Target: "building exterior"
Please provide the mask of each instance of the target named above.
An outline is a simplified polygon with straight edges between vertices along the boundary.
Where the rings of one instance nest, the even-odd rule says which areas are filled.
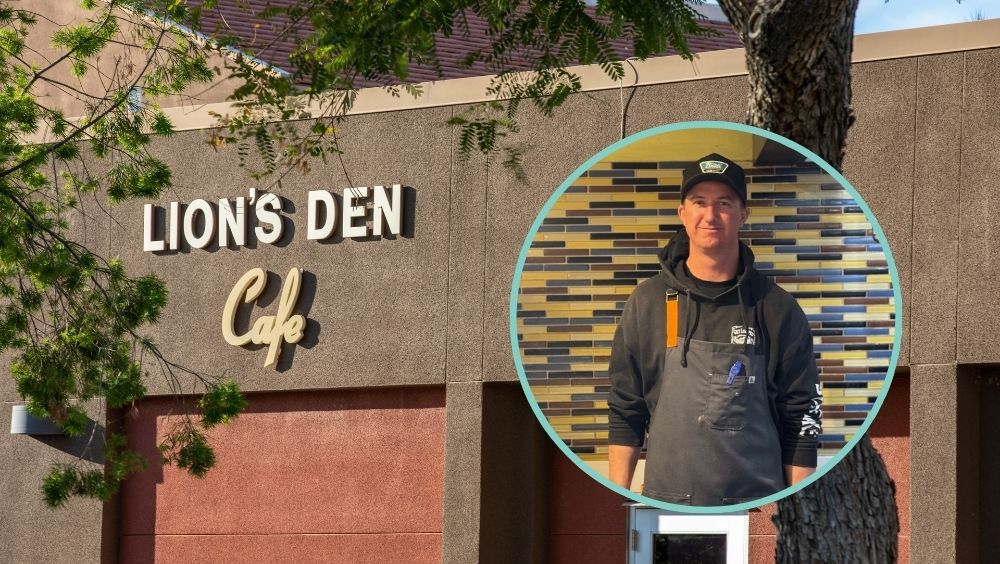
[[[246,245],[188,242],[175,251],[145,252],[144,216],[143,202],[127,204],[78,224],[81,240],[106,255],[120,255],[134,272],[157,272],[170,289],[170,305],[152,334],[163,350],[193,368],[238,378],[251,406],[234,424],[212,431],[219,463],[202,481],[156,463],[156,441],[187,408],[167,397],[164,382],[150,378],[150,396],[127,414],[126,432],[155,463],[107,504],[78,499],[57,512],[45,507],[37,490],[51,460],[100,459],[100,453],[65,437],[8,433],[11,416],[1,416],[0,551],[5,562],[299,561],[304,562],[624,562],[629,547],[625,501],[585,476],[550,443],[528,407],[514,370],[507,325],[511,279],[523,238],[544,200],[580,164],[621,137],[621,87],[584,68],[586,94],[574,96],[552,119],[523,115],[526,184],[504,168],[458,157],[456,132],[445,121],[482,96],[484,77],[434,83],[416,101],[365,90],[341,132],[343,161],[288,175],[273,193],[281,197],[284,236],[269,244],[252,219]],[[857,120],[851,131],[844,174],[865,198],[887,233],[903,286],[904,332],[894,384],[870,434],[896,481],[900,521],[901,562],[977,562],[1000,549],[993,531],[1000,527],[1000,459],[990,440],[988,411],[1000,404],[994,341],[1000,302],[990,283],[997,276],[994,177],[999,170],[1000,107],[995,96],[1000,58],[1000,23],[987,21],[858,37],[855,44],[854,101]],[[700,119],[741,121],[745,107],[744,55],[740,49],[703,53],[693,64],[672,56],[636,64],[639,81],[628,112],[627,134],[670,122]],[[260,197],[232,147],[214,151],[204,141],[219,106],[174,109],[181,132],[156,147],[175,170],[175,185],[149,216],[169,234],[169,205]],[[265,367],[269,345],[232,346],[223,338],[225,304],[240,279],[257,267],[269,273],[258,304],[236,315],[240,329],[276,311],[285,285],[301,271],[295,312],[304,315],[303,338],[282,348],[275,364]],[[309,191],[330,191],[342,212],[357,203],[351,189],[384,187],[385,231],[309,239]],[[766,507],[749,514],[749,561],[772,560],[774,535]],[[4,415],[20,402],[9,378],[0,381]],[[361,225],[343,213],[339,229]]]

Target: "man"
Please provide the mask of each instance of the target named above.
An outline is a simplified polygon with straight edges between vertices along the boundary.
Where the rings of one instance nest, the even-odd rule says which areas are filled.
[[[815,470],[821,399],[808,321],[792,296],[754,269],[752,251],[739,240],[739,231],[749,214],[744,173],[740,166],[719,154],[710,154],[684,170],[678,214],[684,227],[659,254],[663,271],[638,286],[627,303],[615,336],[609,369],[610,380],[609,455],[611,481],[628,489],[644,440],[648,435],[643,495],[666,502],[704,506],[733,504],[763,498],[807,477]]]

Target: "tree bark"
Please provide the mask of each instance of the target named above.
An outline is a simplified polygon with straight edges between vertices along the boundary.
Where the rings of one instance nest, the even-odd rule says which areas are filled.
[[[852,124],[850,59],[853,45],[853,26],[858,0],[834,0],[826,2],[805,2],[794,0],[718,0],[745,47],[750,86],[747,123],[782,135],[812,150],[838,170],[842,165],[848,130]],[[776,559],[777,563],[828,562],[896,562],[899,527],[894,487],[884,463],[866,435],[838,465],[811,486],[778,502],[774,522],[778,531]]]
[[[796,494],[785,498],[777,503],[777,510],[773,519],[778,531],[776,562],[794,564],[810,562],[865,563],[896,563],[899,526],[895,498],[895,487],[886,470],[885,464],[866,434],[843,460],[817,482]]]
[[[747,123],[773,131],[806,146],[836,168],[840,170],[848,130],[852,123],[850,60],[853,43],[854,17],[858,0],[839,0],[824,2],[798,2],[790,0],[720,0],[720,4],[745,46],[750,89]]]

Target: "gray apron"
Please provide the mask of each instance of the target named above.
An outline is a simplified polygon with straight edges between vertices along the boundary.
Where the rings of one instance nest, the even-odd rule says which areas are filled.
[[[740,503],[765,497],[785,488],[779,436],[769,407],[765,358],[752,346],[691,340],[688,346],[686,368],[680,361],[684,342],[681,337],[675,347],[666,348],[657,390],[652,390],[657,400],[649,425],[643,495],[670,503],[700,506],[714,506]],[[729,384],[730,371],[738,359],[743,365]]]

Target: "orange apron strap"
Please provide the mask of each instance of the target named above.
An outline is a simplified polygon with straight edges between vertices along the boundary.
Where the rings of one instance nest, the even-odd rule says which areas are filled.
[[[665,347],[676,347],[678,335],[678,294],[669,290],[666,294],[665,315]]]

